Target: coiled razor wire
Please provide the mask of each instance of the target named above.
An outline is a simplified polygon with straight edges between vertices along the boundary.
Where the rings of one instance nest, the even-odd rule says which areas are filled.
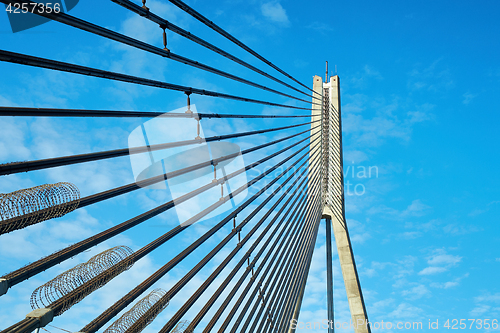
[[[146,326],[150,324],[161,311],[152,314],[146,318],[144,316],[148,310],[167,293],[162,289],[156,289],[136,303],[130,310],[126,312],[102,333],[122,333],[130,331],[131,326],[135,324],[134,332],[141,332]],[[168,304],[168,303],[160,309],[163,310]],[[140,329],[136,329],[138,325]]]
[[[66,182],[60,182],[53,184],[46,184],[16,191],[9,193],[0,193],[0,234],[6,233],[26,227],[43,221],[62,216],[74,210],[78,207],[80,200],[80,194],[79,190],[74,184]]]
[[[178,323],[172,331],[172,333],[190,333],[192,332],[187,330],[187,329],[190,323],[191,322],[187,320],[183,320]]]
[[[44,307],[54,308],[54,315],[59,315],[81,300],[95,290],[103,286],[113,278],[133,265],[133,261],[132,256],[133,252],[128,246],[117,246],[100,253],[94,256],[87,261],[76,266],[57,276],[43,285],[34,290],[30,298],[30,304],[33,309]],[[56,301],[58,302],[57,306],[53,306]],[[78,292],[73,292],[78,288]]]

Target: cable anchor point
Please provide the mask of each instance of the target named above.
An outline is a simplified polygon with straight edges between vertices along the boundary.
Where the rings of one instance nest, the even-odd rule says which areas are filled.
[[[191,105],[190,96],[192,92],[190,91],[185,91],[185,93],[187,96],[187,111],[184,111],[186,112],[184,113],[191,114],[193,113],[191,109],[190,108]]]
[[[212,164],[214,168],[214,179],[212,181],[213,183],[217,183],[218,182],[217,177],[217,172],[216,174],[217,167],[216,169],[217,163],[218,162],[212,161]]]
[[[166,26],[164,25],[160,25],[160,27],[163,31],[163,42],[164,48],[162,49],[168,52],[170,52],[170,51],[167,47],[167,41]]]

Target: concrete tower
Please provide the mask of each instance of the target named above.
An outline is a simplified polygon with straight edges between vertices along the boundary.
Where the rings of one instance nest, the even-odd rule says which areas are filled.
[[[335,75],[325,79],[325,83],[320,76],[314,76],[313,88],[315,96],[322,99],[321,103],[315,99],[312,108],[312,121],[321,120],[321,127],[311,130],[312,140],[321,134],[322,151],[313,155],[321,154],[322,197],[323,211],[322,217],[332,225],[344,282],[351,314],[356,333],[366,333],[371,331],[367,324],[368,320],[359,279],[357,272],[345,216],[343,168],[342,137],[340,95],[340,86],[339,77]],[[311,129],[319,124],[313,123]],[[309,175],[312,180],[313,174]],[[311,156],[313,160],[315,156]]]

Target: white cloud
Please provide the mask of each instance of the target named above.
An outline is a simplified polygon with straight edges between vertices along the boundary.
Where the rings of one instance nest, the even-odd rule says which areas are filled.
[[[364,71],[365,76],[374,78],[378,80],[384,79],[383,78],[379,71],[373,68],[368,65],[365,65],[363,69]]]
[[[413,300],[419,299],[429,294],[430,292],[425,285],[421,284],[420,284],[408,290],[404,290],[400,293],[408,299]]]
[[[396,99],[389,103],[382,101],[363,102],[363,99],[355,96],[358,94],[347,97],[346,111],[343,116],[343,131],[348,135],[352,136],[349,141],[357,146],[372,147],[377,147],[381,145],[388,139],[398,139],[404,143],[409,142],[415,124],[431,120],[435,117],[430,111],[434,106],[427,104],[412,108],[412,111],[401,113],[404,106]],[[365,114],[374,110],[377,113],[371,118],[367,118]],[[403,117],[396,115],[397,114],[402,115]]]
[[[439,283],[435,282],[436,283],[431,283],[431,287],[443,289],[447,289],[455,287],[459,285],[461,280],[469,276],[469,274],[468,273],[461,277],[458,277],[452,280],[453,281],[448,281],[443,283]]]
[[[61,218],[45,221],[28,227],[24,229],[14,231],[8,234],[2,235],[2,242],[0,242],[0,251],[4,254],[19,259],[37,260],[41,254],[45,255],[53,252],[58,249],[68,245],[76,240],[90,236],[97,230],[98,224],[98,220],[87,213],[86,209],[81,208]],[[50,238],[50,242],[46,241]]]
[[[28,122],[23,119],[15,119],[11,117],[0,117],[0,128],[2,129],[0,132],[0,162],[9,162],[21,160],[28,160],[31,156],[31,152],[26,146],[26,142],[29,138],[29,134]]]
[[[414,239],[422,236],[422,233],[418,231],[414,231],[412,232],[405,232],[400,235],[402,238],[407,239]]]
[[[411,305],[407,303],[402,303],[398,305],[398,307],[388,314],[389,318],[393,317],[399,319],[408,318],[413,320],[417,318],[417,316],[421,314],[423,311],[422,309]]]
[[[410,217],[419,217],[424,215],[428,213],[431,209],[431,207],[423,203],[418,199],[412,201],[412,203],[405,209],[401,211],[384,205],[381,205],[377,207],[373,207],[368,210],[368,214],[381,214],[386,217],[389,217],[395,219],[404,219]]]
[[[371,268],[366,268],[363,273],[363,275],[365,275],[369,277],[372,277],[378,275],[378,272],[382,272],[387,270],[390,266],[391,267],[395,265],[393,263],[385,262],[375,262],[375,261],[371,263]]]
[[[474,298],[474,304],[475,302],[474,308],[470,311],[470,315],[474,318],[488,317],[491,318],[498,318],[500,315],[500,306],[496,306],[500,304],[500,293],[497,292],[493,294],[489,293],[485,293],[481,295]]]
[[[409,73],[408,88],[415,91],[425,90],[437,93],[445,92],[454,87],[455,83],[451,76],[450,72],[441,62],[442,59],[438,59],[424,69],[419,66],[415,66],[420,68],[416,68]]]
[[[441,254],[431,257],[427,262],[431,265],[454,265],[461,261],[462,257],[446,254]]]
[[[262,3],[261,10],[262,14],[271,21],[286,25],[290,23],[287,15],[285,10],[281,5],[279,2],[268,2],[263,4]]]
[[[447,268],[443,267],[435,267],[431,266],[424,269],[417,274],[422,275],[430,275],[440,273],[447,271]]]
[[[370,66],[366,64],[362,69],[358,71],[353,75],[347,78],[347,85],[351,85],[357,89],[363,89],[368,87],[370,83],[382,80],[383,78],[379,71]]]
[[[485,305],[478,305],[471,310],[470,313],[473,318],[477,318],[482,316],[484,314],[490,310],[491,306]]]
[[[352,219],[347,219],[347,223],[348,225],[351,242],[356,243],[363,243],[367,240],[371,238],[371,237],[370,233],[366,232],[363,224],[356,220]]]
[[[443,284],[443,288],[446,289],[460,285],[458,281],[448,281]]]
[[[402,213],[402,216],[420,216],[425,215],[425,214],[431,207],[422,203],[421,200],[417,199],[418,200],[414,200]]]
[[[468,224],[462,224],[452,223],[447,225],[443,227],[443,232],[448,234],[457,235],[463,235],[479,231],[480,229],[476,226],[470,223],[470,220]]]
[[[348,162],[352,162],[353,164],[357,164],[365,161],[369,159],[368,158],[367,154],[361,151],[357,150],[348,150],[344,152],[344,158],[345,164],[348,164]]]
[[[465,105],[466,105],[470,104],[475,97],[477,97],[477,94],[473,94],[469,91],[463,94],[463,99],[462,103]]]
[[[486,210],[478,209],[474,209],[473,211],[468,214],[468,216],[473,217],[477,216],[486,212]]]
[[[427,262],[430,266],[425,268],[417,274],[422,275],[429,275],[441,273],[446,271],[450,268],[458,264],[462,259],[462,257],[453,255],[448,255],[444,249],[436,249],[432,255],[427,258]]]
[[[500,305],[500,293],[496,293],[494,294],[487,294],[480,296],[474,298],[476,299],[473,299],[477,302],[492,302],[499,303]]]
[[[315,30],[323,34],[325,34],[334,30],[331,26],[323,22],[315,21],[311,23],[305,28]]]

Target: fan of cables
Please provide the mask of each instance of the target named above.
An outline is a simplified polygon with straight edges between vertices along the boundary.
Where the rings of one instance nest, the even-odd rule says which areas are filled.
[[[0,193],[0,234],[6,233],[23,228],[43,221],[62,216],[74,210],[78,207],[80,200],[80,193],[77,187],[73,184],[66,182],[60,182],[53,184],[46,184],[16,191],[9,193]]]

